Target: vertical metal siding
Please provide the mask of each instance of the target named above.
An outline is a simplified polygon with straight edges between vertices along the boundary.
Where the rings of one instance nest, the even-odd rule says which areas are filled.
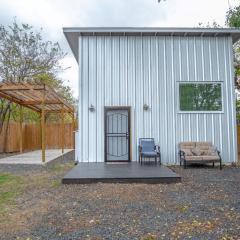
[[[221,150],[224,162],[232,162],[237,160],[234,92],[232,44],[230,37],[208,37],[142,36],[81,36],[79,40],[79,75],[80,81],[79,86],[80,90],[79,105],[79,147],[79,161],[99,162],[104,161],[104,106],[131,106],[131,128],[132,160],[137,160],[137,151],[138,137],[154,137],[161,148],[163,162],[171,164],[178,163],[177,150],[177,144],[181,141],[212,141]],[[223,82],[223,113],[179,113],[178,84],[182,81],[215,81]],[[151,108],[147,111],[143,110],[143,104],[148,104]],[[90,112],[88,108],[92,103],[96,111]]]

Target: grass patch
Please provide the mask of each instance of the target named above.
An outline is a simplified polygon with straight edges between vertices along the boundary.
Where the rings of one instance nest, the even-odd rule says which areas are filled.
[[[142,237],[141,236],[141,240],[156,240],[157,239],[156,236],[151,234],[148,234],[146,235]]]
[[[52,165],[47,168],[48,172],[53,173],[60,173],[73,167],[74,167],[74,164],[72,163],[62,163],[60,164],[56,164]]]
[[[61,180],[59,176],[66,171],[73,167],[73,163],[59,163],[48,167],[47,169],[43,171],[37,172],[29,176],[20,176],[8,173],[0,173],[0,222],[6,221],[9,212],[16,207],[16,199],[22,194],[26,191],[34,191],[37,189],[42,191],[43,190],[47,191],[53,188],[57,188],[61,186]]]
[[[8,173],[4,174],[1,174],[0,177],[0,188],[2,184],[3,185],[7,183],[14,182],[12,181],[18,180],[18,177],[11,174],[7,174]]]
[[[0,174],[0,216],[4,214],[5,213],[7,208],[11,206],[15,205],[15,201],[18,196],[20,195],[22,188],[23,182],[21,177],[15,175],[9,174],[5,173],[7,174]]]
[[[59,180],[53,180],[51,183],[51,187],[56,188],[60,187],[61,185],[61,181]]]

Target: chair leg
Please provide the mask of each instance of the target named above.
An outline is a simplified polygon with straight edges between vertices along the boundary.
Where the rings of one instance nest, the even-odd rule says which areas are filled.
[[[213,161],[213,169],[215,167],[215,163]]]
[[[186,160],[184,160],[184,169],[188,168],[187,167]]]
[[[222,170],[222,159],[220,159],[220,170]]]

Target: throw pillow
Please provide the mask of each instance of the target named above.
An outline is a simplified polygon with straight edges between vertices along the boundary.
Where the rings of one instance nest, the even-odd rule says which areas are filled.
[[[185,154],[185,156],[193,156],[193,154],[191,150],[192,149],[182,149],[182,150]]]
[[[203,151],[198,148],[196,148],[192,149],[192,151],[193,155],[197,156],[201,156],[203,153]]]

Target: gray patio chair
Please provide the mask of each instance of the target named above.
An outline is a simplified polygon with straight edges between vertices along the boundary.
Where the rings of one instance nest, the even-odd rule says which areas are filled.
[[[155,144],[154,138],[139,138],[139,161],[142,165],[143,158],[145,160],[147,158],[149,159],[154,158],[155,160],[156,165],[157,163],[157,159],[159,159],[159,164],[161,164],[161,159],[160,146],[156,145]]]

